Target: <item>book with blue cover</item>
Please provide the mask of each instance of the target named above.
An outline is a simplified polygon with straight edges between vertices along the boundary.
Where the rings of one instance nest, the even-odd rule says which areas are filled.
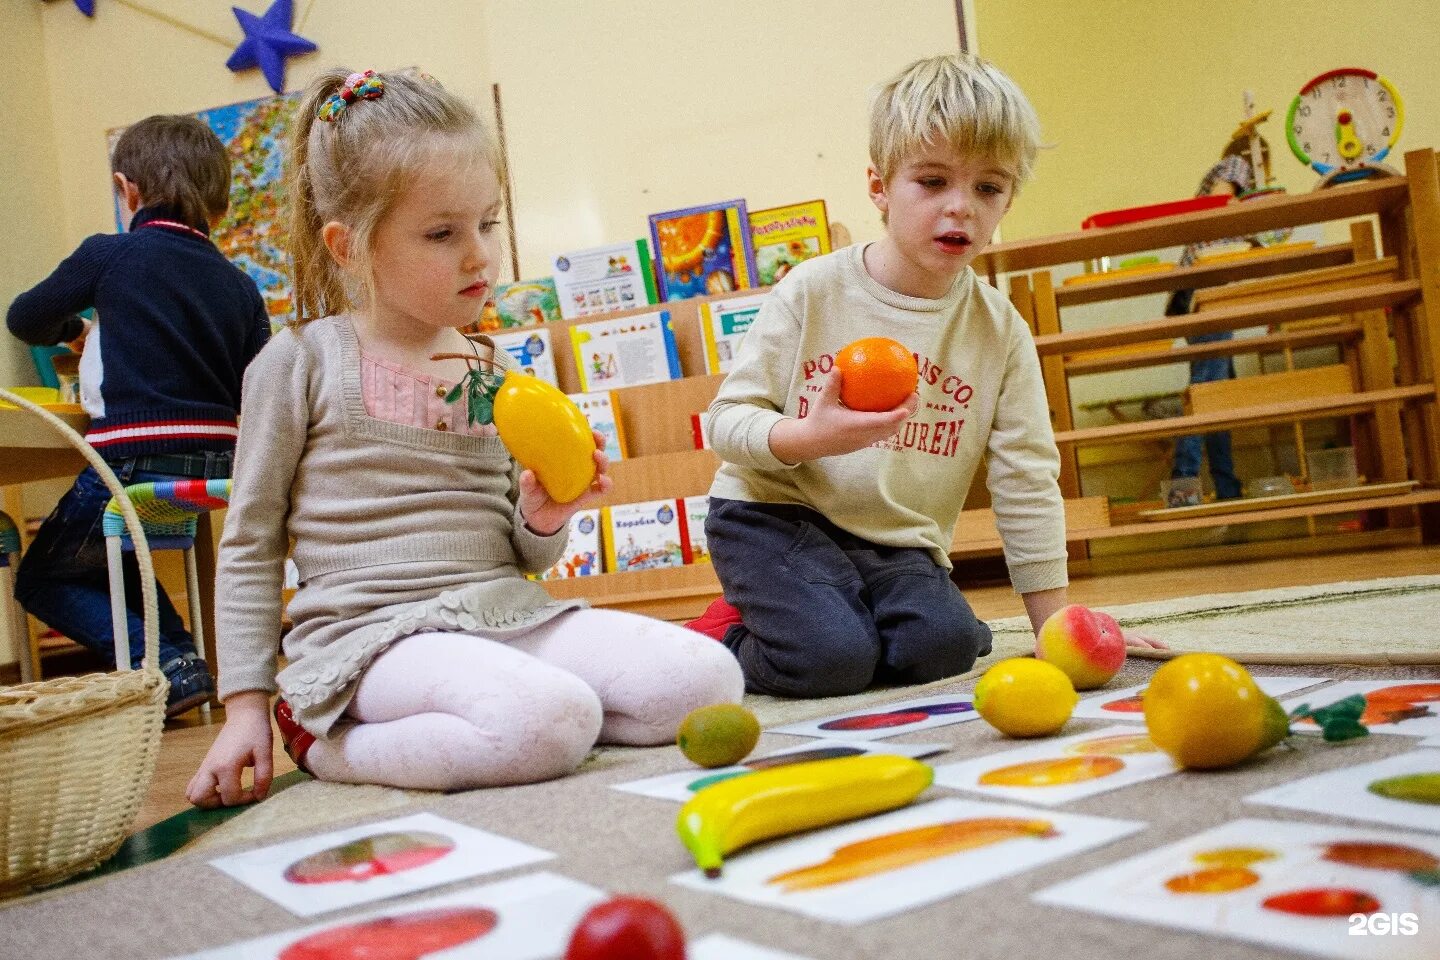
[[[756,270],[749,217],[744,199],[726,201],[649,215],[650,232],[658,265],[657,276],[661,299],[668,302],[709,294],[717,294],[756,287]]]

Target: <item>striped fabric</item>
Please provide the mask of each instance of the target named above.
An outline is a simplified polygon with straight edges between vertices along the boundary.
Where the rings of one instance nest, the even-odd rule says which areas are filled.
[[[198,515],[227,507],[233,482],[228,479],[198,480],[200,479],[135,484],[124,488],[138,515],[148,543],[152,548],[185,549],[194,543]],[[128,546],[130,539],[118,501],[112,497],[102,518],[102,530],[105,537],[120,536]]]

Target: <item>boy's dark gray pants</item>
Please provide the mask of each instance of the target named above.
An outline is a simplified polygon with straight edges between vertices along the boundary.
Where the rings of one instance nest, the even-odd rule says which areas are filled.
[[[709,550],[727,600],[740,611],[744,623],[730,626],[723,641],[741,663],[748,692],[790,697],[818,697],[857,693],[875,684],[920,684],[965,672],[991,650],[991,630],[978,620],[957,587],[924,549],[880,546],[836,528],[818,512],[799,506],[712,498],[705,526]]]

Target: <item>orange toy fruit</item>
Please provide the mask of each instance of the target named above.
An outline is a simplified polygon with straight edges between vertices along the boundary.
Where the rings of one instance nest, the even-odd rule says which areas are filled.
[[[842,402],[852,410],[878,412],[892,410],[914,392],[918,383],[918,366],[914,356],[906,347],[894,340],[882,337],[870,337],[857,340],[842,348],[835,356],[835,366],[843,375],[840,389]]]

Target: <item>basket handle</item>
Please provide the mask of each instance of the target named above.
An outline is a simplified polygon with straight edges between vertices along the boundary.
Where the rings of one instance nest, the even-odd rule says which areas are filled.
[[[73,447],[80,452],[95,470],[119,504],[128,532],[133,542],[136,559],[140,570],[143,613],[144,658],[142,666],[158,672],[158,617],[157,594],[152,560],[141,522],[124,488],[109,466],[92,446],[77,432],[57,416],[40,406],[4,388],[0,388],[1,399],[37,416],[59,433]],[[117,662],[117,670],[122,669]]]

